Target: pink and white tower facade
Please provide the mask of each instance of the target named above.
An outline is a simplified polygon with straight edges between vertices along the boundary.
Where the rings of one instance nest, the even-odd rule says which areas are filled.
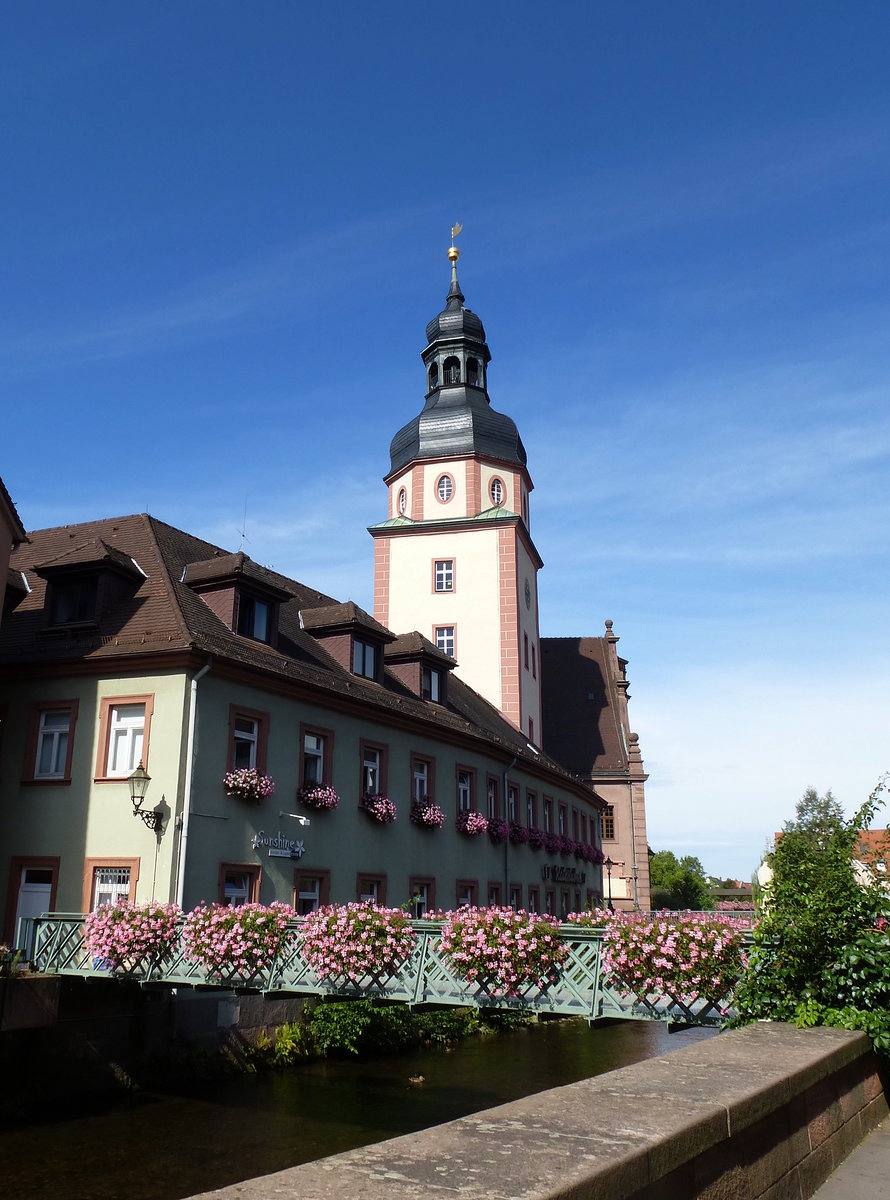
[[[490,354],[481,320],[465,306],[457,275],[458,251],[452,242],[448,255],[453,270],[445,308],[426,326],[427,345],[422,354],[427,384],[423,410],[397,433],[391,442],[387,520],[369,528],[375,543],[374,618],[397,633],[415,629],[457,660],[456,674],[488,700],[536,746],[542,741],[542,726],[537,572],[543,564],[530,536],[530,494],[533,488],[523,444],[513,420],[491,408],[487,385]]]

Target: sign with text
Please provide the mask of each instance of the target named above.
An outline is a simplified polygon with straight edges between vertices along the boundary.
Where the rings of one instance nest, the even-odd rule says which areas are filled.
[[[295,859],[300,860],[306,851],[303,840],[290,838],[284,835],[280,831],[274,836],[268,835],[262,830],[253,836],[252,847],[255,851],[267,848],[269,857]]]

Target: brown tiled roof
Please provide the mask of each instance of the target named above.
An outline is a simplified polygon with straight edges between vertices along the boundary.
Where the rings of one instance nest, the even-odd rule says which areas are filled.
[[[386,641],[392,641],[394,636],[390,631],[352,601],[343,603],[314,607],[302,613],[302,625],[304,629],[315,631],[328,630],[332,631],[356,627],[362,628],[374,633]]]
[[[41,575],[68,568],[107,565],[118,569],[129,575],[136,577],[140,576],[140,571],[132,557],[113,546],[109,546],[100,538],[91,538],[77,545],[67,548],[53,558],[34,566],[34,571]]]
[[[606,637],[541,638],[541,675],[543,738],[546,751],[573,772],[588,778],[599,772],[626,772],[628,767],[627,755],[621,728],[617,688],[608,664],[609,644]]]
[[[206,583],[244,578],[266,590],[276,593],[283,599],[292,594],[290,588],[284,587],[273,581],[273,572],[258,565],[242,552],[230,554],[219,553],[212,558],[187,564],[184,570],[183,581],[190,586]]]
[[[17,543],[25,539],[26,535],[24,527],[12,499],[1,477],[0,479],[0,507],[5,509],[8,522],[12,530],[13,542]]]
[[[25,573],[32,590],[0,626],[0,672],[43,664],[99,663],[102,659],[189,652],[253,670],[342,699],[354,700],[393,719],[419,721],[440,734],[480,740],[489,748],[576,785],[580,781],[547,755],[530,751],[526,738],[483,698],[453,675],[449,682],[447,706],[428,702],[412,694],[391,672],[385,672],[384,686],[353,675],[339,665],[304,624],[325,623],[334,616],[371,623],[389,641],[395,636],[353,603],[341,604],[320,592],[261,567],[269,584],[291,597],[280,604],[277,642],[273,647],[234,633],[182,578],[187,565],[218,559],[225,551],[144,514],[37,531],[13,551],[11,567]],[[83,632],[46,632],[43,611],[47,584],[34,567],[60,558],[90,539],[100,539],[106,546],[137,561],[145,574],[131,594],[100,615],[98,628]],[[430,642],[428,652],[440,654]]]
[[[416,630],[406,634],[401,634],[385,647],[384,654],[386,661],[424,657],[435,660],[451,670],[456,664],[454,659],[443,651]]]

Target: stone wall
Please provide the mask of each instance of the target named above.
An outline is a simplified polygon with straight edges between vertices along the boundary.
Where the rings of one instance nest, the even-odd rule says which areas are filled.
[[[422,1200],[694,1200],[806,1200],[888,1110],[877,1063],[863,1034],[831,1029],[799,1030],[779,1024],[758,1023],[621,1070],[530,1097],[427,1130],[205,1194],[199,1200],[355,1200]]]

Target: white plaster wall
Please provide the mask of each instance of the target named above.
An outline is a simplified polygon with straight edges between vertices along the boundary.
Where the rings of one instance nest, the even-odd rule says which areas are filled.
[[[416,629],[432,641],[436,625],[455,625],[456,631],[457,675],[500,708],[500,618],[498,580],[498,535],[496,527],[391,538],[389,626],[398,634]],[[455,561],[455,590],[452,594],[432,592],[432,562],[441,558]],[[448,505],[437,505],[440,510],[453,508],[454,500]],[[434,483],[440,472],[429,471]]]

